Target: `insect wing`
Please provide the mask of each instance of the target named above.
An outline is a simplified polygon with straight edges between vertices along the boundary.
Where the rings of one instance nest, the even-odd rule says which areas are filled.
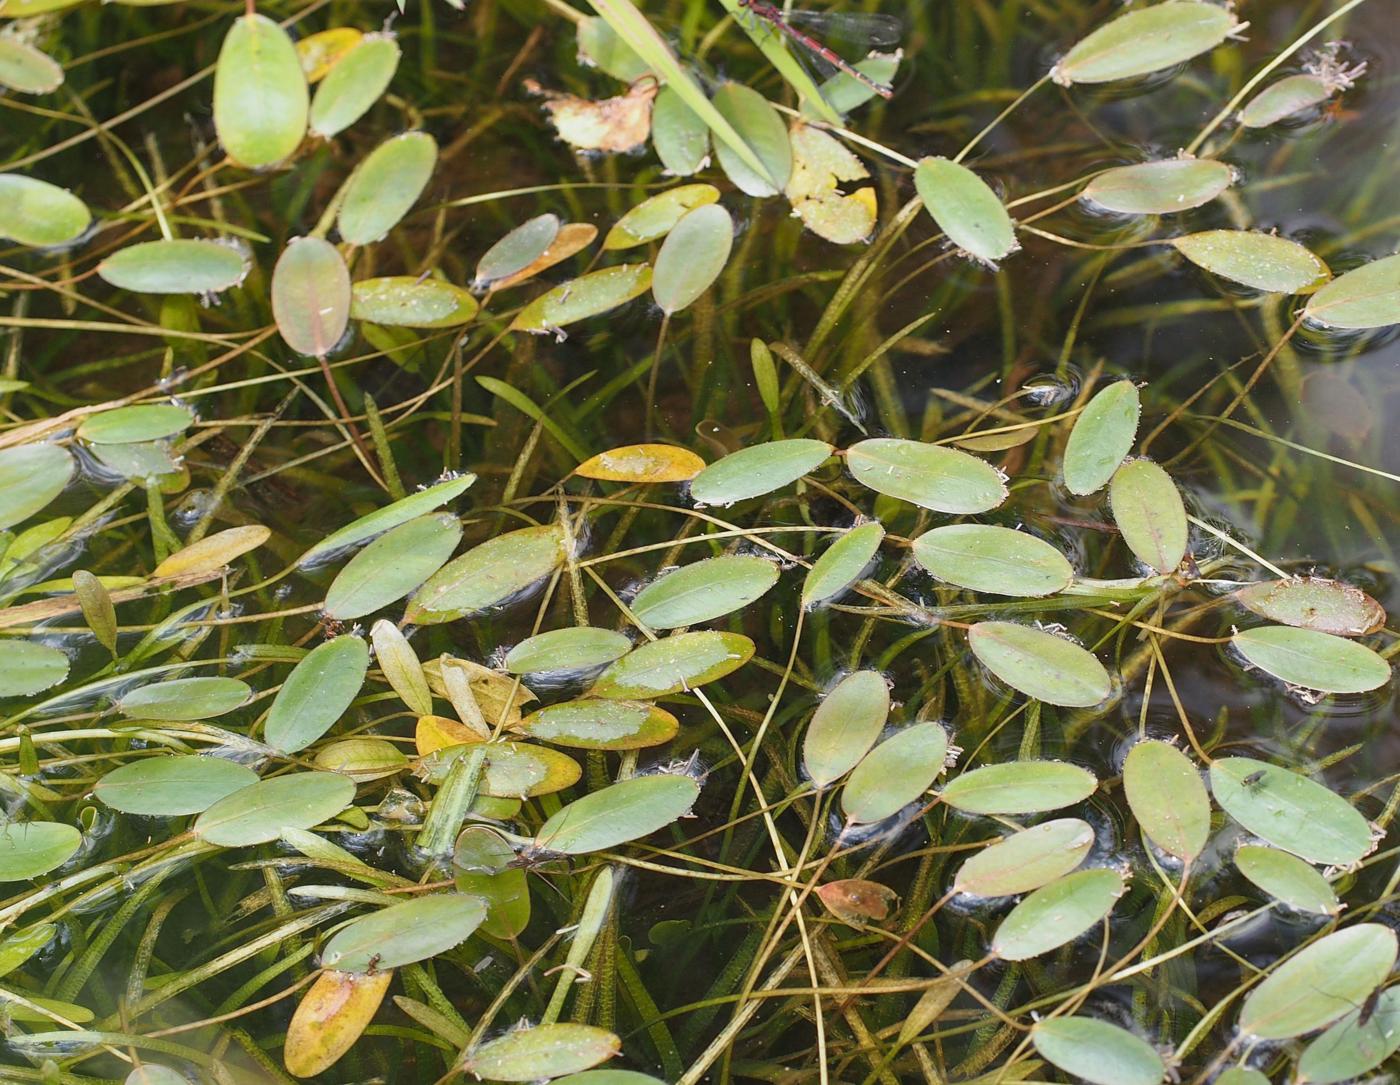
[[[872,46],[889,47],[897,45],[904,36],[903,23],[897,16],[881,13],[802,11],[791,11],[784,20],[795,28],[810,32],[828,41],[839,41],[856,46]]]

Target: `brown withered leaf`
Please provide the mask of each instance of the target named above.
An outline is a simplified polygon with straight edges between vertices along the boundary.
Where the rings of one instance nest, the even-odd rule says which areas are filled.
[[[616,153],[628,152],[644,144],[650,135],[652,104],[659,88],[653,79],[639,80],[624,95],[596,101],[545,89],[533,80],[524,80],[523,85],[527,92],[545,100],[543,105],[560,137],[577,149]]]
[[[841,921],[855,927],[862,927],[871,922],[882,922],[889,917],[898,900],[897,894],[884,885],[863,879],[845,879],[827,883],[817,888],[816,893],[830,912]]]

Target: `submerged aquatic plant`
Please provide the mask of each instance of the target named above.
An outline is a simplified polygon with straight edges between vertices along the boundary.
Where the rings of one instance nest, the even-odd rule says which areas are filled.
[[[905,45],[819,82],[738,0],[637,9],[629,0],[412,9],[391,30],[352,6],[280,9],[7,0],[0,58],[8,120],[0,198],[6,344],[0,380],[0,881],[4,1080],[46,1082],[569,1080],[581,1085],[739,1080],[1338,1082],[1383,1067],[1396,1050],[1392,737],[1395,475],[1385,467],[1388,328],[1400,323],[1400,266],[1384,158],[1339,173],[1334,95],[1366,95],[1384,67],[1320,36],[1364,31],[1373,5],[1248,13],[1190,0],[1113,11],[960,6],[914,11]],[[1277,194],[1318,211],[1294,231]]]

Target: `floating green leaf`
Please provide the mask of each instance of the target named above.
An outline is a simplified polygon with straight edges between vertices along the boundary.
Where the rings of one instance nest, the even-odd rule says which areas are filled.
[[[240,283],[248,271],[248,262],[243,252],[232,244],[213,240],[162,240],[135,244],[119,250],[97,265],[97,274],[111,285],[138,293],[171,294],[210,294],[222,292]]]
[[[1158,573],[1165,575],[1175,571],[1185,557],[1188,540],[1188,524],[1186,510],[1178,489],[1167,472],[1150,459],[1136,459],[1122,465],[1113,473],[1109,491],[1113,516],[1125,543],[1137,559]]]
[[[1349,84],[1349,80],[1341,85],[1315,74],[1305,72],[1284,77],[1259,92],[1238,113],[1239,124],[1247,128],[1260,128],[1269,126],[1326,101],[1333,93]]]
[[[66,449],[53,444],[34,444],[0,450],[0,530],[19,523],[48,506],[66,487],[73,473],[75,465],[72,457]]]
[[[1253,612],[1278,623],[1345,637],[1354,637],[1376,632],[1385,625],[1386,615],[1378,601],[1352,585],[1320,577],[1296,577],[1281,580],[1263,581],[1248,585],[1234,593],[1235,600]]]
[[[1269,1079],[1257,1070],[1243,1067],[1233,1067],[1224,1071],[1215,1081],[1214,1085],[1270,1085]]]
[[[1026,960],[1049,952],[1079,938],[1107,916],[1125,889],[1123,879],[1117,870],[1096,868],[1071,873],[1032,892],[1009,913],[998,928],[992,940],[991,950],[1008,962]]]
[[[68,655],[56,648],[27,641],[12,641],[5,644],[0,656],[0,697],[27,696],[55,686],[67,677],[70,665]]]
[[[303,657],[292,670],[274,699],[264,726],[264,738],[273,748],[290,753],[305,749],[328,731],[340,718],[360,691],[367,673],[369,658],[367,643],[359,636],[346,634],[324,642]]]
[[[63,67],[55,60],[22,39],[20,35],[8,33],[0,36],[0,87],[26,94],[44,94],[56,90],[64,81]]]
[[[312,133],[326,139],[333,137],[359,120],[383,94],[396,72],[401,56],[401,51],[394,37],[388,34],[371,34],[365,36],[333,65],[318,87],[310,106],[309,123]]]
[[[148,757],[122,766],[99,779],[94,789],[96,796],[108,806],[126,813],[166,817],[200,813],[219,800],[258,781],[258,775],[248,767],[220,757],[190,754]]]
[[[842,792],[842,807],[850,823],[867,824],[884,820],[920,798],[943,770],[948,748],[947,733],[937,722],[922,722],[906,728],[874,747],[854,768]]]
[[[511,277],[529,267],[547,251],[560,232],[561,222],[557,215],[547,213],[530,219],[508,232],[482,256],[476,268],[475,281],[478,287],[487,287],[499,280]]]
[[[587,1070],[615,1056],[621,1049],[621,1040],[608,1030],[581,1024],[551,1023],[513,1031],[468,1052],[462,1063],[463,1068],[477,1078],[505,1082],[529,1082]]]
[[[1310,299],[1302,312],[1310,322],[1324,327],[1344,329],[1371,329],[1400,323],[1400,253],[1367,263],[1344,274],[1323,286]]]
[[[1072,872],[1084,861],[1094,841],[1094,831],[1088,823],[1075,817],[1048,821],[1013,834],[979,852],[963,864],[955,878],[953,888],[958,892],[983,897],[1011,896],[1032,891]]]
[[[471,322],[480,307],[474,297],[466,290],[436,278],[423,279],[415,276],[392,276],[355,282],[352,286],[350,317],[390,327],[433,328],[455,327]]]
[[[438,624],[499,605],[527,589],[554,571],[564,562],[564,536],[558,525],[545,525],[508,532],[494,537],[455,558],[426,581],[410,599],[406,615],[409,621],[419,624]]]
[[[1391,929],[1376,923],[1365,923],[1329,933],[1308,945],[1273,969],[1247,996],[1240,1011],[1239,1025],[1241,1032],[1261,1040],[1284,1040],[1323,1028],[1361,1006],[1376,987],[1384,981],[1395,964],[1397,952],[1396,935]]]
[[[1122,214],[1166,214],[1182,212],[1204,205],[1217,197],[1234,183],[1236,173],[1228,164],[1212,159],[1175,158],[1109,169],[1094,177],[1082,192],[1081,198],[1096,206]]]
[[[819,704],[806,732],[803,745],[803,768],[816,787],[824,788],[853,769],[868,753],[886,724],[890,707],[889,687],[880,672],[865,670],[848,674],[830,690]]]
[[[643,589],[632,602],[631,611],[642,624],[655,629],[672,629],[711,620],[741,609],[764,595],[777,583],[779,571],[775,563],[765,558],[749,555],[724,555],[696,562],[667,573]]]
[[[1369,824],[1350,804],[1327,788],[1295,772],[1251,758],[1231,757],[1218,759],[1210,765],[1211,792],[1224,810],[1247,830],[1273,845],[1317,864],[1346,865],[1358,861],[1374,848]]]
[[[674,635],[641,645],[609,666],[590,690],[593,696],[623,699],[652,699],[696,687],[718,679],[738,669],[752,657],[755,646],[750,639],[738,634],[708,630]]]
[[[117,444],[150,441],[172,436],[182,431],[192,423],[194,415],[190,410],[181,406],[165,404],[124,407],[98,413],[87,418],[77,428],[77,437],[95,444]]]
[[[348,269],[339,251],[327,241],[315,236],[292,239],[279,258],[273,272],[271,290],[273,314],[282,339],[297,353],[319,357],[327,356],[344,335],[350,317],[351,287]]]
[[[585,626],[550,631],[527,638],[509,651],[501,665],[507,672],[523,674],[583,670],[611,662],[625,655],[633,647],[630,638],[618,631]]]
[[[674,822],[689,812],[700,792],[700,785],[688,776],[667,774],[631,777],[593,792],[562,808],[547,819],[536,835],[536,845],[547,852],[575,855],[607,850],[648,835]]]
[[[700,183],[677,186],[650,197],[629,210],[609,231],[605,237],[603,246],[605,250],[622,250],[663,238],[693,209],[717,203],[720,195],[719,190],[712,185]]]
[[[1063,464],[1065,483],[1070,492],[1081,496],[1093,493],[1108,483],[1130,452],[1135,439],[1141,411],[1140,398],[1136,385],[1131,380],[1119,380],[1101,389],[1089,402],[1076,420],[1065,449]]]
[[[316,565],[343,550],[350,548],[437,508],[456,498],[475,482],[476,475],[466,474],[440,482],[357,519],[348,525],[334,532],[307,550],[297,562],[300,567],[305,568]]]
[[[1051,77],[1060,85],[1099,83],[1134,78],[1180,64],[1221,44],[1241,27],[1231,10],[1211,3],[1171,0],[1122,14],[1082,39],[1052,68]]]
[[[749,87],[735,82],[725,82],[713,95],[713,107],[728,122],[765,169],[759,171],[725,141],[717,141],[715,151],[720,167],[733,183],[745,194],[757,197],[777,196],[785,187],[792,172],[792,157],[787,128],[777,111],[761,94]]]
[[[520,732],[533,739],[573,748],[619,750],[646,748],[663,744],[674,738],[680,726],[676,717],[653,704],[598,698],[591,698],[550,705],[530,715],[517,727]]]
[[[525,869],[509,866],[516,856],[514,850],[498,832],[488,826],[470,825],[462,831],[455,842],[453,858],[454,882],[458,893],[476,896],[485,901],[487,912],[480,929],[490,937],[512,939],[518,936],[528,924],[531,911],[530,893]]]
[[[427,185],[437,161],[438,149],[435,140],[425,132],[412,131],[391,138],[380,144],[361,161],[345,184],[341,197],[337,226],[342,239],[356,245],[367,245],[381,240],[403,217],[417,200]]]
[[[1340,905],[1330,884],[1315,868],[1290,853],[1268,847],[1246,844],[1236,850],[1235,864],[1243,876],[1267,894],[1298,910],[1325,915],[1336,915],[1340,910]]]
[[[652,277],[652,293],[664,314],[671,315],[688,307],[709,289],[724,269],[732,248],[734,224],[728,213],[720,204],[710,203],[696,208],[685,214],[668,233],[657,254]]]
[[[652,268],[645,264],[630,264],[601,269],[556,287],[523,308],[511,324],[511,330],[540,334],[553,334],[566,325],[610,311],[646,292],[651,285]]]
[[[224,39],[215,69],[213,108],[215,128],[228,158],[235,164],[250,169],[261,169],[279,164],[297,151],[306,131],[309,107],[309,90],[294,44],[279,24],[265,15],[253,13],[237,17]]]
[[[837,539],[812,565],[804,581],[801,599],[803,606],[812,606],[834,598],[852,585],[874,558],[885,536],[885,530],[877,520],[855,526]]]
[[[1230,642],[1249,664],[1293,686],[1329,693],[1351,694],[1369,691],[1385,685],[1391,677],[1390,664],[1374,651],[1355,641],[1308,629],[1285,626],[1265,626],[1235,631]]]
[[[956,449],[897,438],[874,438],[858,442],[847,451],[847,466],[856,480],[876,492],[947,514],[974,514],[988,511],[1000,505],[1007,496],[1006,485],[998,471],[986,462]]]
[[[116,703],[117,711],[128,717],[167,721],[200,720],[219,716],[240,708],[250,700],[253,692],[245,682],[225,677],[195,677],[160,682],[136,688],[122,695]]]
[[[385,739],[372,737],[360,737],[338,740],[318,747],[313,762],[318,768],[343,774],[358,782],[380,779],[402,771],[409,766],[409,758],[393,743]]]
[[[604,19],[594,16],[581,19],[577,26],[579,61],[595,66],[615,79],[632,84],[650,71],[645,62],[632,48],[617,35]]]
[[[832,445],[805,437],[765,443],[738,450],[710,464],[693,479],[690,486],[691,496],[700,504],[725,506],[782,488],[811,472],[832,454]]]
[[[1025,695],[1049,704],[1070,707],[1089,707],[1103,702],[1112,693],[1112,682],[1106,670],[1094,655],[1070,640],[1034,627],[1010,622],[996,621],[977,623],[968,632],[969,645],[977,659],[997,677]]]
[[[938,579],[969,590],[1004,595],[1027,597],[1044,596],[1063,590],[1073,578],[1073,570],[1066,558],[1050,544],[1028,533],[998,526],[975,524],[955,524],[933,529],[914,540],[912,552],[916,560]]]
[[[200,814],[193,827],[194,834],[210,844],[228,848],[249,846],[276,840],[285,829],[308,829],[340,813],[354,799],[355,783],[347,777],[334,772],[314,771],[294,773],[262,780],[222,798]]]
[[[1060,1070],[1094,1085],[1158,1085],[1166,1076],[1166,1067],[1161,1057],[1151,1045],[1136,1035],[1106,1021],[1080,1016],[1060,1016],[1036,1022],[1031,1031],[1031,1038],[1037,1052]]]
[[[86,204],[68,190],[41,180],[12,173],[0,174],[0,236],[30,247],[46,247],[63,245],[76,240],[86,233],[92,221],[92,215]]]
[[[1231,230],[1212,230],[1171,239],[1170,244],[1191,262],[1219,276],[1258,290],[1274,293],[1298,294],[1314,292],[1332,276],[1326,264],[1302,245],[1274,234]]]
[[[462,527],[458,518],[449,513],[432,513],[395,527],[372,542],[352,558],[331,584],[323,608],[333,619],[346,620],[362,617],[406,596],[439,570],[448,560],[461,539]]]
[[[1058,761],[1016,761],[989,765],[962,773],[950,780],[941,794],[942,802],[966,813],[1015,815],[1052,811],[1081,801],[1097,790],[1097,780],[1091,772],[1078,766]]]
[[[1373,1005],[1353,1009],[1305,1047],[1298,1061],[1296,1082],[1311,1085],[1328,1085],[1362,1077],[1377,1067],[1400,1047],[1400,989],[1392,988],[1380,994]]]
[[[710,158],[710,130],[705,122],[672,87],[662,87],[653,104],[652,121],[652,142],[657,155],[666,171],[677,176],[689,176],[699,171]]]
[[[940,228],[955,246],[987,264],[994,264],[1019,248],[1013,222],[999,198],[983,180],[966,167],[949,159],[939,157],[921,159],[914,172],[915,187],[922,202]]]
[[[1187,863],[1197,857],[1205,847],[1210,829],[1210,801],[1198,769],[1180,750],[1166,742],[1150,740],[1136,743],[1129,752],[1123,767],[1123,783],[1129,805],[1142,830],[1156,847]]]
[[[0,827],[0,882],[20,881],[38,877],[62,865],[78,851],[82,842],[81,834],[77,828],[66,824],[46,821],[10,822]]]
[[[394,969],[436,956],[460,944],[473,934],[485,918],[486,908],[481,898],[455,893],[436,893],[407,900],[358,919],[341,928],[326,944],[321,954],[322,967],[344,972],[364,973]]]
[[[521,742],[496,741],[485,745],[485,764],[479,785],[481,794],[499,798],[525,798],[558,792],[575,784],[581,776],[581,768],[575,760],[559,751]],[[419,773],[434,783],[443,783],[456,759],[482,747],[478,740],[445,747],[424,758]],[[471,733],[469,729],[457,723],[458,730]],[[453,721],[438,721],[440,726]]]

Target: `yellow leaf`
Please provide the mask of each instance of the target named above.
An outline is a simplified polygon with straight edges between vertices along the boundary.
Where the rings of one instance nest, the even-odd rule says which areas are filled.
[[[687,449],[663,444],[636,444],[617,448],[597,454],[576,468],[576,474],[586,478],[608,481],[642,483],[682,482],[691,480],[707,465],[700,457]]]
[[[309,1077],[321,1073],[341,1058],[353,1045],[370,1022],[382,1001],[393,975],[393,970],[361,974],[329,970],[319,976],[304,996],[293,1016],[285,1041],[284,1064],[289,1072],[298,1077]]]
[[[860,181],[869,178],[868,170],[853,153],[826,132],[801,124],[793,127],[790,136],[793,158],[793,169],[785,192],[795,212],[809,229],[835,244],[854,244],[865,240],[874,229],[877,209],[874,188],[864,187],[848,194],[838,187],[838,183]]]
[[[260,546],[270,537],[270,529],[261,525],[249,525],[229,529],[207,537],[169,556],[155,568],[154,576],[170,576],[214,571],[228,564],[235,558]]]
[[[419,718],[415,731],[415,744],[419,755],[425,757],[439,750],[458,745],[482,742],[482,737],[469,727],[451,718],[434,715],[424,715]]]
[[[438,696],[450,700],[450,694],[442,674],[442,659],[446,659],[467,672],[472,692],[487,724],[493,728],[504,720],[506,727],[516,727],[522,718],[521,705],[537,699],[533,692],[513,677],[470,661],[446,656],[422,664],[431,691]]]
[[[295,43],[296,52],[309,84],[313,84],[324,78],[335,64],[361,41],[364,35],[359,29],[348,27],[336,27],[312,34]]]

